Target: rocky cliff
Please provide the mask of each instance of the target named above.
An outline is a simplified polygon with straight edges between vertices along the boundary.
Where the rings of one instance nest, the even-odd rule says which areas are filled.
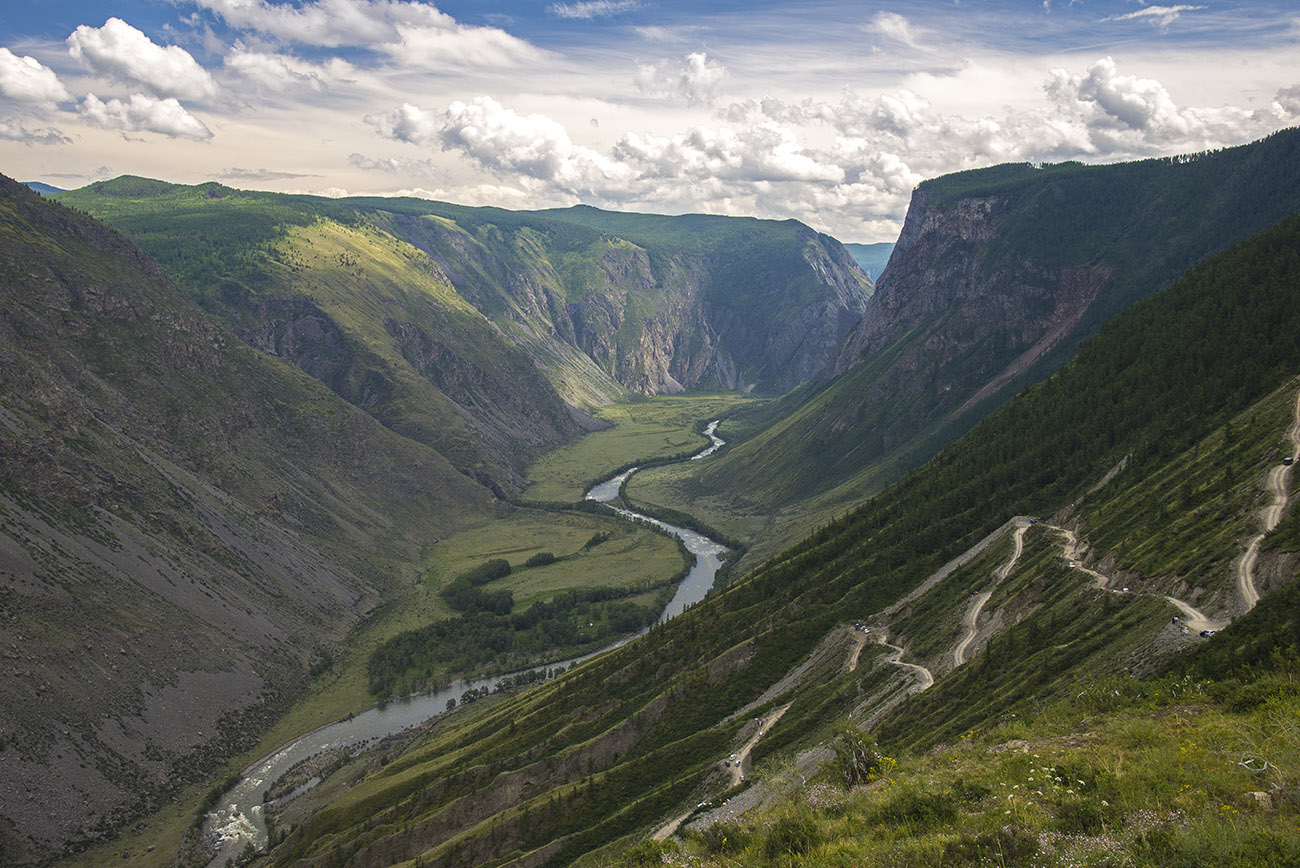
[[[1065,362],[1102,321],[1165,286],[1199,260],[1300,208],[1300,130],[1289,130],[1251,145],[1200,156],[1101,166],[1072,163],[1050,166],[1011,165],[960,173],[924,183],[915,191],[901,236],[858,325],[846,338],[823,379],[786,398],[777,422],[709,468],[705,483],[776,506],[839,490],[841,501],[860,497],[932,455],[1026,384],[1044,378]]]

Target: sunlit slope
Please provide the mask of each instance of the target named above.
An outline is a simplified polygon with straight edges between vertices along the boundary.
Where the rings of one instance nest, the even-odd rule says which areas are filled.
[[[821,372],[832,360],[840,341],[858,321],[872,285],[839,243],[798,223],[691,215],[672,217],[606,212],[588,208],[532,213],[405,199],[362,198],[341,200],[238,191],[212,184],[183,187],[137,178],[122,178],[67,193],[62,198],[130,233],[212,309],[256,324],[275,320],[266,303],[284,301],[288,250],[280,249],[290,232],[330,221],[367,234],[372,244],[332,263],[340,285],[372,278],[371,268],[419,272],[469,302],[496,330],[486,336],[465,335],[460,346],[428,320],[413,323],[485,372],[489,345],[495,344],[498,361],[506,351],[526,354],[566,401],[589,410],[631,390],[645,394],[676,393],[688,389],[783,391]],[[552,430],[563,427],[526,378],[516,377],[522,400],[536,404],[526,446],[553,445]],[[478,423],[481,397],[463,394],[450,383],[446,395]],[[304,310],[281,312],[280,318],[313,316],[310,292],[298,287],[290,295]],[[356,323],[333,310],[328,325],[346,330]],[[355,355],[380,351],[372,337],[351,348]],[[392,247],[397,241],[412,246],[404,253]]]
[[[343,853],[363,864],[415,860],[487,864],[526,856],[538,864],[567,864],[626,836],[638,836],[728,787],[720,762],[753,734],[746,724],[789,703],[789,709],[755,749],[758,760],[814,744],[857,708],[895,748],[925,747],[1074,689],[1073,685],[1100,672],[1153,671],[1201,639],[1173,626],[1171,596],[1186,597],[1218,618],[1235,617],[1231,560],[1240,533],[1249,533],[1268,467],[1280,459],[1300,374],[1300,218],[1292,218],[1194,269],[1167,291],[1139,303],[1096,336],[1057,374],[1021,395],[900,482],[637,643],[514,700],[443,722],[396,760],[309,814],[307,800],[292,815],[301,824],[274,853],[276,864],[323,864]],[[984,631],[956,669],[950,662],[972,594],[991,589]],[[1295,557],[1277,551],[1286,538],[1281,530],[1265,541],[1269,588],[1287,588]],[[894,665],[883,647],[869,644],[855,655],[850,624],[883,624],[902,653]],[[1041,519],[1026,531],[1019,561],[992,590],[989,575],[1012,556],[1009,520],[1017,515]],[[914,598],[906,596],[945,564],[1000,529],[983,552]],[[909,699],[922,665],[935,676],[933,687]],[[1067,557],[1067,530],[1093,545]],[[1256,611],[1272,611],[1281,590],[1266,591]]]
[[[1251,145],[1192,157],[1100,166],[1070,163],[1040,168],[1010,165],[955,174],[923,183],[915,193],[903,233],[861,323],[842,348],[833,378],[811,383],[766,411],[774,420],[769,427],[702,472],[701,490],[729,492],[776,508],[809,501],[808,508],[836,512],[925,460],[1029,382],[1041,380],[1074,354],[1080,341],[1134,301],[1164,287],[1195,263],[1300,208],[1300,131],[1288,130]]]
[[[390,428],[441,452],[466,473],[506,492],[515,491],[525,455],[573,436],[579,427],[542,374],[477,311],[460,296],[425,253],[369,225],[351,209],[327,200],[239,192],[213,184],[187,187],[123,177],[68,194],[63,200],[88,210],[128,232],[177,277],[205,308],[219,315],[249,344],[287,359]]]

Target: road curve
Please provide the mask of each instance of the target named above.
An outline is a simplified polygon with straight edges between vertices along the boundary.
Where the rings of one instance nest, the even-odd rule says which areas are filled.
[[[1288,478],[1291,466],[1287,464],[1279,464],[1269,472],[1267,487],[1273,495],[1273,502],[1263,510],[1262,520],[1264,532],[1251,537],[1246,550],[1237,563],[1238,591],[1247,612],[1257,604],[1259,597],[1254,581],[1254,570],[1258,557],[1258,551],[1265,534],[1273,530],[1279,524],[1288,504]],[[1297,395],[1293,421],[1286,434],[1292,445],[1292,462],[1300,457],[1300,394]]]
[[[954,648],[952,654],[952,668],[956,668],[965,662],[967,650],[977,634],[977,624],[978,618],[997,585],[1009,575],[1023,552],[1024,537],[1029,525],[1028,520],[1018,522],[1013,536],[1014,548],[1011,558],[994,573],[995,582],[993,588],[979,594],[963,618],[964,635]]]
[[[888,643],[882,634],[876,634],[879,643],[894,652],[886,662],[913,670],[920,678],[920,683],[917,691],[924,691],[933,685],[934,679],[930,670],[923,666],[900,660],[904,652],[902,648]]]

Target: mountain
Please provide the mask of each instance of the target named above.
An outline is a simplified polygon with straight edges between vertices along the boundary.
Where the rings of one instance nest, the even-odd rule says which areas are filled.
[[[60,200],[104,218],[133,236],[208,310],[222,318],[247,344],[291,362],[387,427],[444,455],[466,474],[504,496],[518,492],[529,455],[568,440],[589,422],[566,405],[526,354],[504,339],[498,329],[459,295],[427,254],[362,220],[353,209],[324,200],[244,193],[214,184],[184,187],[136,178],[119,178],[64,195]]]
[[[0,177],[0,718],[0,848],[5,864],[38,863],[154,807],[251,744],[301,691],[308,668],[325,660],[364,615],[405,582],[428,541],[489,521],[496,511],[493,495],[428,446],[386,428],[292,365],[253,349],[181,291],[155,262],[119,233]]]
[[[525,354],[565,400],[578,407],[595,407],[630,391],[654,394],[696,389],[784,391],[822,371],[862,312],[872,285],[839,243],[798,223],[690,215],[679,217],[611,213],[584,207],[530,214],[407,199],[328,200],[241,191],[211,185],[189,188],[126,177],[66,194],[62,199],[128,232],[202,302],[252,343],[282,353],[397,430],[420,429],[425,422],[405,418],[413,407],[439,398],[463,412],[467,437],[457,442],[468,463],[506,460],[529,450],[494,448],[494,432],[531,408],[527,446],[541,449],[572,433],[555,402],[543,410],[541,374],[528,375],[513,359]],[[439,378],[447,355],[466,371],[449,382]],[[492,397],[521,390],[527,394],[495,408]],[[378,391],[363,381],[383,367]],[[417,296],[429,313],[413,312],[409,301]],[[449,442],[427,439],[443,451],[455,453]],[[414,380],[419,377],[442,393],[438,396]],[[303,341],[300,331],[325,336]],[[510,490],[498,472],[492,480]]]
[[[895,246],[893,242],[866,244],[848,243],[844,245],[864,272],[874,279],[878,279],[884,270]]]
[[[62,188],[55,187],[42,182],[30,181],[28,182],[23,182],[28,188],[42,195],[48,195],[65,192]]]
[[[636,845],[674,817],[703,826],[746,811],[834,760],[831,740],[845,718],[870,727],[891,755],[922,754],[992,728],[1028,735],[1045,703],[1061,702],[1080,727],[1113,696],[1137,696],[1145,690],[1138,678],[1194,664],[1204,628],[1219,667],[1272,660],[1283,676],[1263,686],[1285,699],[1297,649],[1258,641],[1295,642],[1294,592],[1300,536],[1296,509],[1259,541],[1253,568],[1240,556],[1255,537],[1282,458],[1300,450],[1300,217],[1293,216],[1197,266],[1171,286],[1115,318],[1054,376],[1026,390],[921,467],[844,516],[648,635],[521,695],[457,712],[302,797],[276,819],[291,828],[270,852],[270,865],[486,864],[653,864],[659,851]],[[1204,813],[1226,830],[1241,798],[1200,784],[1209,770],[1196,769],[1192,795],[1170,767],[1160,806]],[[1148,806],[1128,798],[1122,763],[1099,765],[1077,775],[1090,787],[1107,780],[1116,803],[1111,829]],[[937,828],[955,811],[946,790],[899,804],[918,830]],[[1267,831],[1281,865],[1295,857],[1294,804]],[[731,759],[770,763],[761,787],[732,774]],[[1163,838],[1163,847],[1189,865],[1198,860],[1182,841]],[[1124,734],[1133,745],[1149,745],[1157,729],[1135,726]],[[1257,780],[1245,773],[1224,786],[1248,788]],[[844,829],[836,834],[871,835],[872,824]],[[1191,762],[1166,744],[1171,766]],[[1252,612],[1246,585],[1263,592]],[[1088,747],[1082,737],[1052,749]],[[962,804],[987,794],[960,792]]]
[[[955,174],[923,183],[914,193],[901,236],[861,320],[826,374],[764,411],[768,424],[701,474],[692,492],[724,492],[773,509],[821,496],[820,508],[841,509],[934,454],[1029,382],[1041,381],[1073,355],[1081,340],[1138,299],[1164,287],[1199,260],[1300,209],[1300,131],[1294,128],[1247,146],[1187,157],[1102,166],[1069,163],[1052,166],[1009,165]]]

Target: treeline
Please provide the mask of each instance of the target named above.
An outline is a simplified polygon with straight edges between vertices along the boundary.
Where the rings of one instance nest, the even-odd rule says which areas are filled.
[[[374,651],[368,663],[369,690],[381,699],[426,688],[449,673],[481,669],[502,670],[559,652],[576,653],[619,636],[634,633],[654,623],[663,604],[646,606],[627,599],[646,592],[647,586],[624,588],[600,587],[567,591],[548,601],[537,601],[517,615],[482,608],[396,635]],[[460,593],[483,593],[467,582]],[[669,585],[660,595],[668,597]],[[508,591],[492,593],[510,595]]]

